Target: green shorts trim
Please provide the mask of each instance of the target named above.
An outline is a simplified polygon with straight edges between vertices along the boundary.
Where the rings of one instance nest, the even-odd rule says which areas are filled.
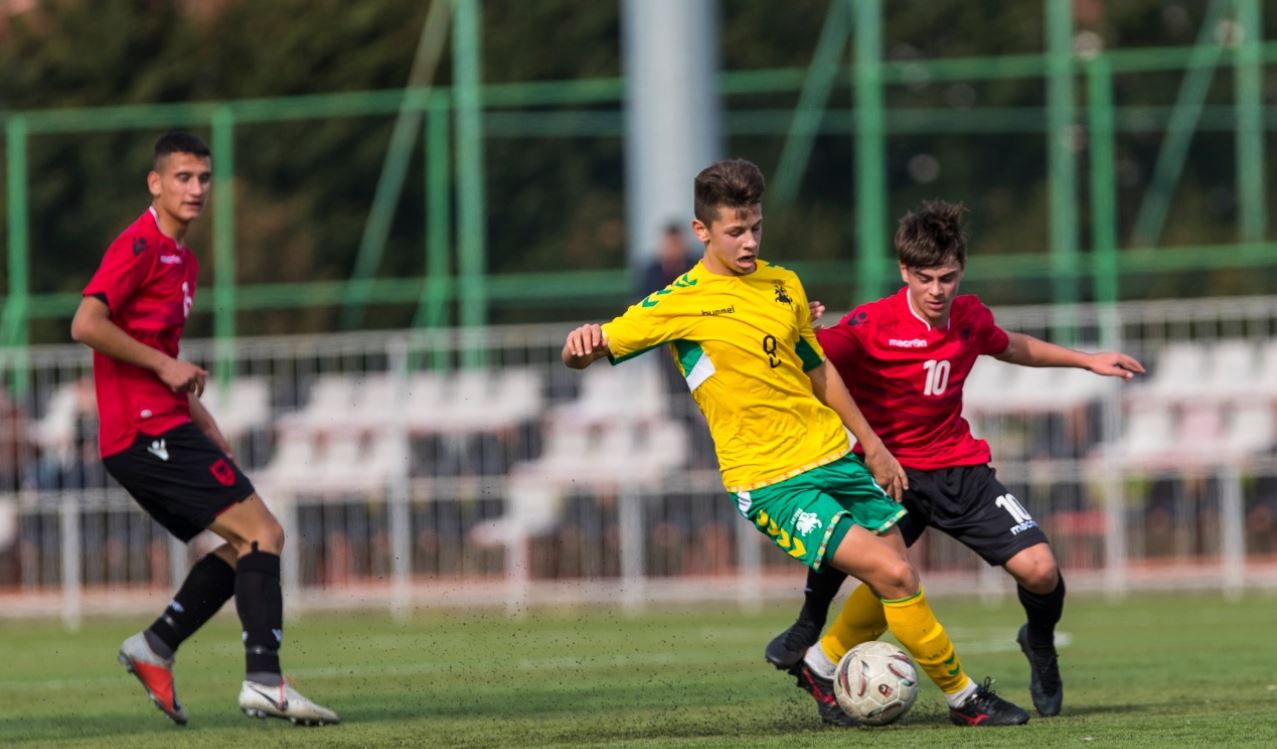
[[[854,524],[849,515],[842,515],[835,523],[833,531],[830,533],[822,558],[822,564],[827,563],[832,563],[833,558],[837,550]]]
[[[907,511],[883,492],[858,456],[848,455],[840,459],[769,486],[733,494],[740,513],[754,524],[757,529],[771,537],[776,546],[813,569],[820,570],[841,518],[846,517],[853,523],[879,534],[888,531]]]

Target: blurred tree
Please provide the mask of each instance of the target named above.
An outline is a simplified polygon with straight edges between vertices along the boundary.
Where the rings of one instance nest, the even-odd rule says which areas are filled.
[[[7,18],[0,28],[0,105],[11,110],[261,97],[398,88],[406,81],[428,5],[420,0],[304,0],[191,2],[187,0],[45,0]],[[238,273],[243,282],[342,279],[350,274],[387,147],[391,116],[240,125],[236,143]],[[518,136],[495,126],[486,140],[489,270],[496,273],[583,268],[621,268],[624,264],[623,146],[620,135],[583,138]],[[87,279],[107,242],[145,206],[144,180],[153,131],[32,136],[29,156],[33,289],[77,291]],[[1046,250],[1045,138],[1028,130],[1003,134],[890,135],[887,165],[892,218],[930,196],[961,200],[971,205],[975,255]],[[483,3],[483,78],[495,82],[566,80],[621,75],[618,3],[553,0],[521,3],[492,0]],[[982,0],[963,3],[897,0],[884,4],[884,52],[891,61],[1036,52],[1043,48],[1043,4]],[[769,213],[769,254],[786,259],[849,259],[855,256],[854,148],[848,137],[832,132],[817,138],[796,206]],[[721,0],[721,49],[725,71],[808,66],[830,0],[790,0],[783,8],[754,0]],[[1231,136],[1197,136],[1163,238],[1168,244],[1227,242],[1235,239]],[[1205,3],[1150,0],[1109,3],[1077,0],[1076,27],[1107,48],[1190,44],[1197,36]],[[1045,96],[1041,79],[965,83],[921,80],[886,91],[892,108],[1041,107]],[[379,275],[398,276],[423,273],[423,190],[418,143]],[[1145,192],[1162,133],[1119,134],[1119,221],[1125,237]],[[1168,278],[1146,288],[1164,294],[1274,291],[1262,274],[1217,274],[1206,279]],[[1179,73],[1122,75],[1115,80],[1118,103],[1164,105],[1174,102]],[[245,330],[317,330],[335,327],[335,310],[244,316]],[[756,160],[771,174],[780,155],[780,137],[735,135],[726,151]],[[797,103],[794,92],[731,96],[732,110],[789,109]],[[1038,301],[1046,296],[1027,284],[991,284],[979,289],[1001,301]],[[412,309],[383,307],[369,312],[367,325],[406,325]],[[203,221],[190,240],[206,259],[204,283],[211,281],[210,221]],[[1220,70],[1210,93],[1211,104],[1231,103],[1231,71]],[[497,311],[495,320],[572,313],[565,308]],[[846,83],[835,87],[829,107],[846,112],[853,102]],[[826,279],[824,296],[843,303],[849,279]],[[65,340],[65,325],[58,321],[36,331],[37,340]],[[450,55],[445,52],[435,82],[450,83]],[[1076,102],[1085,103],[1085,84],[1079,77]],[[207,319],[196,319],[195,332],[206,332]],[[1085,194],[1085,154],[1078,179]],[[1265,14],[1271,31],[1277,14]]]

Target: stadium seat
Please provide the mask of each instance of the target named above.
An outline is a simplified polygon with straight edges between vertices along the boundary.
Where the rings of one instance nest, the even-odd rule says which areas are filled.
[[[281,430],[270,462],[253,476],[254,483],[262,487],[268,494],[274,492],[288,493],[298,491],[317,484],[320,471],[324,464],[324,455],[312,432],[300,430]]]
[[[1274,410],[1268,403],[1238,403],[1231,407],[1228,414],[1225,444],[1229,457],[1250,455],[1270,451],[1277,443],[1277,427],[1274,423]]]
[[[244,377],[232,379],[225,387],[215,382],[209,383],[201,397],[201,403],[212,414],[224,436],[231,442],[235,442],[251,430],[267,426],[271,419],[271,412],[269,380],[264,377]]]
[[[349,428],[349,418],[355,409],[356,378],[343,374],[324,374],[315,379],[304,407],[297,411],[285,414],[277,420],[277,424],[281,429],[297,431],[316,431],[345,428]]]
[[[1256,372],[1257,373],[1258,395],[1271,400],[1277,400],[1277,338],[1267,342],[1262,348],[1259,354]]]
[[[1223,400],[1246,397],[1255,393],[1260,388],[1257,379],[1257,345],[1252,341],[1237,339],[1232,339],[1217,343],[1209,349],[1204,377],[1201,382],[1201,397]]]
[[[665,364],[658,357],[649,354],[617,366],[594,366],[583,373],[580,394],[576,400],[554,407],[551,414],[554,419],[574,421],[583,425],[602,423],[618,419],[638,420],[659,418],[668,414],[669,404],[659,366]]]
[[[1180,442],[1180,434],[1176,428],[1175,416],[1167,403],[1153,400],[1140,400],[1132,405],[1120,437],[1117,442],[1100,445],[1097,449],[1097,454],[1110,456],[1125,463],[1153,467],[1175,460]]]
[[[46,452],[61,463],[69,462],[73,456],[78,414],[83,410],[81,384],[75,380],[58,386],[49,398],[41,418],[30,426],[32,440]]]
[[[504,516],[478,524],[472,531],[471,539],[480,544],[507,543],[548,531],[558,524],[564,496],[574,488],[595,488],[614,492],[621,486],[651,487],[660,485],[669,474],[687,462],[690,440],[685,423],[669,420],[636,422],[623,420],[586,426],[571,420],[558,420],[549,425],[545,450],[540,458],[513,466],[507,488],[507,509]]]
[[[1202,381],[1206,375],[1207,349],[1199,343],[1172,343],[1164,348],[1156,358],[1156,366],[1150,378],[1133,390],[1132,396],[1163,401],[1179,401],[1189,399],[1202,391]]]
[[[454,435],[496,432],[514,427],[535,418],[541,413],[544,401],[542,372],[527,368],[494,370],[476,368],[459,370],[445,378],[434,373],[414,375],[410,381],[407,408],[409,428],[414,432]]]

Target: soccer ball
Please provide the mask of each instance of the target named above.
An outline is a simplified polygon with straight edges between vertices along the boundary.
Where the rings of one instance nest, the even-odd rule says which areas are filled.
[[[849,715],[864,725],[876,726],[891,723],[905,714],[915,701],[918,689],[917,673],[913,662],[905,652],[887,642],[869,641],[853,648],[838,662],[834,676],[834,692],[839,706]]]

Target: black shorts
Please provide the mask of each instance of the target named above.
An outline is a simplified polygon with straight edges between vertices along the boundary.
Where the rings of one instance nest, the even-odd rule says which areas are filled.
[[[138,434],[131,447],[103,459],[106,469],[149,515],[182,541],[188,541],[208,527],[221,512],[253,495],[256,490],[240,469],[195,425],[187,422],[158,435]]]
[[[1021,550],[1049,540],[1023,506],[997,479],[995,471],[985,464],[926,471],[906,469],[910,487],[901,500],[908,513],[898,524],[906,544],[912,546],[928,525],[942,531],[977,553],[990,565],[1000,566]]]

